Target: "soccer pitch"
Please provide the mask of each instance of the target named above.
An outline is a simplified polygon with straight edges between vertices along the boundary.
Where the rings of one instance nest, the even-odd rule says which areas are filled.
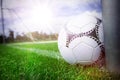
[[[0,80],[114,80],[114,79],[116,80],[116,76],[112,76],[108,73],[104,71],[99,69],[96,67],[88,67],[86,68],[82,66],[78,65],[71,65],[65,62],[61,56],[58,49],[57,45],[57,41],[51,41],[53,42],[48,42],[22,43],[18,43],[2,45],[1,43],[0,48]],[[119,75],[117,78],[118,79]]]

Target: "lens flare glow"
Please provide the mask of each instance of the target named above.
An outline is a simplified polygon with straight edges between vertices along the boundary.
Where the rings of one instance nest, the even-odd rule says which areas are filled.
[[[52,22],[53,16],[51,9],[46,6],[38,6],[34,8],[32,9],[34,10],[31,10],[32,15],[31,13],[32,16],[31,17],[32,21],[36,23],[42,25],[40,26],[48,25]]]

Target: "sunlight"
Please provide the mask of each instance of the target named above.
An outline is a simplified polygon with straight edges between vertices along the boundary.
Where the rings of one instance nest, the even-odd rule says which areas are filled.
[[[52,21],[53,16],[52,12],[50,8],[46,6],[36,6],[35,9],[34,7],[32,11],[31,9],[32,14],[31,19],[32,17],[32,21],[34,21],[36,23],[41,25],[41,26],[45,25],[49,25]]]

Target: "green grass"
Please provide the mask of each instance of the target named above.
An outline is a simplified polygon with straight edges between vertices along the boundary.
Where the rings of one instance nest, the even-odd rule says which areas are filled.
[[[25,48],[35,48],[36,49],[47,50],[59,52],[58,51],[57,43],[55,42],[53,43],[47,43],[35,44],[30,43],[32,44],[14,44],[14,46],[17,46]]]
[[[46,43],[42,44],[22,44],[20,45],[16,44],[0,45],[0,80],[115,80],[119,80],[112,76],[110,74],[104,71],[99,70],[97,67],[92,67],[84,68],[83,66],[77,65],[71,65],[65,62],[60,55],[60,54],[57,47],[57,43]],[[53,55],[56,55],[60,57],[58,58],[55,56]],[[51,57],[51,55],[54,56],[54,57]]]

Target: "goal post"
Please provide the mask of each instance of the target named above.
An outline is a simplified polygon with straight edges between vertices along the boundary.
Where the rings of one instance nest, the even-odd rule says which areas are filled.
[[[106,65],[107,69],[111,72],[120,73],[120,3],[119,5],[120,1],[120,0],[102,0],[103,10],[103,21],[104,31],[105,41],[106,61]]]

